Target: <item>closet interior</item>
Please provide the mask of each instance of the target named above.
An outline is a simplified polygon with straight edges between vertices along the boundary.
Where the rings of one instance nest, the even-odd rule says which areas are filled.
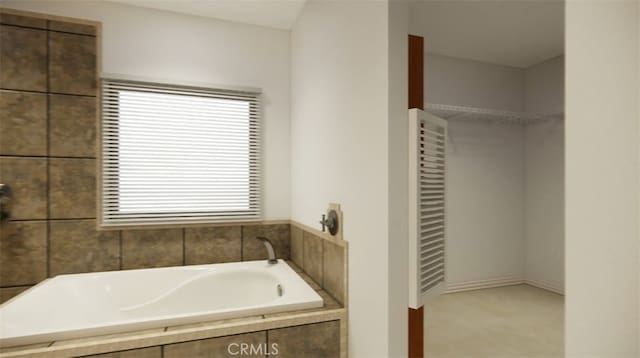
[[[563,347],[564,271],[564,3],[560,2],[429,1],[413,3],[410,14],[410,33],[424,38],[424,111],[447,121],[445,290],[443,295],[425,305],[425,354],[429,357],[471,354],[475,356],[508,354],[517,355],[561,356]]]

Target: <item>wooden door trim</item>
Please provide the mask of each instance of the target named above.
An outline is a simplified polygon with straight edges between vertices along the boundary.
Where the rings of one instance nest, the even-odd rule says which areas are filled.
[[[419,36],[409,35],[408,38],[408,108],[419,108],[424,110],[424,38]],[[424,311],[422,306],[418,309],[408,308],[408,356],[411,358],[424,358]]]

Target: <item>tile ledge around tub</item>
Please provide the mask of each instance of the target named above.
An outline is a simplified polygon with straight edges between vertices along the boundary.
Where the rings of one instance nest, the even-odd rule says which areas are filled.
[[[348,241],[331,235],[328,233],[312,227],[290,219],[289,224],[292,226],[294,226],[301,230],[306,231],[326,241],[328,241],[342,247],[348,247]]]
[[[300,311],[285,316],[261,318],[253,320],[222,323],[213,321],[210,325],[203,324],[200,326],[179,328],[173,327],[167,330],[161,329],[154,333],[140,334],[136,332],[118,335],[118,337],[104,338],[96,337],[94,341],[86,337],[82,342],[62,344],[64,341],[55,342],[48,347],[42,348],[36,348],[0,353],[0,358],[29,357],[64,357],[89,355],[156,346],[188,341],[205,339],[258,331],[337,320],[345,320],[347,317],[345,308],[336,308],[310,312]]]

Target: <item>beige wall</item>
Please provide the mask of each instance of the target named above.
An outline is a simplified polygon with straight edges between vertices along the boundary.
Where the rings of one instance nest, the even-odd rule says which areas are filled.
[[[449,286],[454,287],[472,282],[488,280],[522,280],[524,272],[524,159],[524,128],[520,126],[476,121],[450,120],[449,125],[447,192],[448,236],[446,258],[446,278]],[[427,53],[425,60],[425,102],[514,111],[523,111],[525,70],[517,68]]]
[[[55,15],[100,21],[103,26],[103,73],[154,79],[160,82],[192,83],[207,86],[221,85],[225,86],[256,87],[262,89],[261,119],[262,123],[263,209],[264,219],[271,220],[290,219],[290,62],[289,31],[151,9],[104,1],[76,1],[0,0],[0,6]]]
[[[537,284],[562,292],[564,288],[564,266],[565,262],[564,237],[564,120],[560,118],[529,125],[524,130],[525,148],[525,194],[525,278]],[[564,56],[560,56],[531,67],[525,70],[525,107],[527,111],[545,114],[561,114],[564,110]]]
[[[306,3],[291,34],[292,106],[291,149],[292,159],[292,219],[314,228],[330,202],[340,203],[344,212],[344,237],[349,243],[349,334],[349,355],[355,357],[379,357],[388,355],[389,347],[389,204],[388,199],[389,185],[388,28],[388,5],[386,1],[357,2],[312,0]]]
[[[519,112],[524,110],[523,88],[524,84],[524,69],[446,56],[431,53],[427,53],[425,57],[425,103],[431,103],[466,106]],[[423,34],[426,39],[426,48],[429,49],[428,34]]]
[[[532,66],[524,70],[524,110],[528,112],[545,114],[562,113],[564,110],[564,103],[565,99],[564,92],[564,56],[559,56]]]
[[[408,11],[407,2],[403,0],[390,0],[389,5],[389,36],[388,40],[389,76],[389,120],[388,127],[389,149],[388,173],[389,177],[389,205],[389,230],[388,249],[389,271],[388,277],[389,313],[389,357],[406,357],[408,348],[406,343],[408,339],[407,311],[408,293],[408,232],[408,147],[407,143],[408,133],[408,113],[407,109],[408,95]]]
[[[10,185],[14,195],[11,208],[12,219],[0,225],[0,298],[5,299],[42,280],[60,274],[264,259],[266,255],[263,245],[254,237],[265,236],[271,239],[280,258],[288,259],[290,255],[290,230],[288,221],[272,225],[235,225],[211,227],[100,231],[96,230],[96,124],[96,33],[93,26],[64,24],[38,19],[17,18],[4,14],[1,18],[2,45],[0,75],[2,89],[0,95],[0,182]]]
[[[564,288],[565,249],[564,230],[564,120],[553,120],[527,126],[524,133],[525,145],[524,161],[525,165],[524,186],[525,218],[524,222],[525,260],[525,279],[558,292],[563,292]]]
[[[639,71],[639,3],[633,0],[623,1],[567,1],[566,16],[566,185],[566,356],[571,357],[636,357],[640,355],[639,336],[639,230],[638,226],[639,212],[639,95],[640,88]]]
[[[493,124],[481,121],[450,121],[447,154],[447,228],[446,277],[449,287],[475,281],[503,279],[522,280],[524,272],[524,170],[524,162],[523,127],[516,125]]]

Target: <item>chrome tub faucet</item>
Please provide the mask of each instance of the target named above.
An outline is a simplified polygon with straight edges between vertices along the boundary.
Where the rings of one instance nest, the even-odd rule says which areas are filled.
[[[277,264],[278,262],[275,251],[273,245],[269,239],[265,237],[257,237],[258,240],[262,241],[265,246],[266,249],[268,254],[268,263],[271,264]]]

